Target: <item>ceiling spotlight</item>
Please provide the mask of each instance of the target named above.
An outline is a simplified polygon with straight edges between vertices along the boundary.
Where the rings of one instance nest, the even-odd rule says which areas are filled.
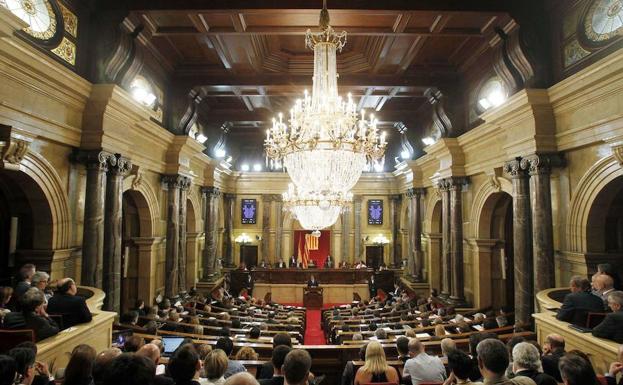
[[[250,169],[249,165],[247,164],[242,164],[240,168],[242,172],[243,171],[249,171]]]
[[[215,148],[215,154],[216,158],[221,158],[225,157],[226,153],[225,149],[221,148],[217,148],[216,150]]]
[[[424,137],[422,140],[423,143],[427,146],[431,145],[435,143],[435,139],[431,137]]]
[[[200,133],[198,134],[197,134],[195,139],[200,143],[203,144],[207,141],[208,138],[204,135]]]
[[[262,165],[258,163],[257,163],[253,165],[253,170],[257,172],[262,171]]]

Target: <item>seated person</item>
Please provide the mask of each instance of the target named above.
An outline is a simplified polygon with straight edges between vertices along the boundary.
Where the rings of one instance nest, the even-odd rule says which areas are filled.
[[[265,260],[267,259],[262,259],[262,260],[258,266],[258,268],[269,268],[270,266],[270,264]]]
[[[313,259],[309,261],[308,266],[310,268],[316,268],[316,265],[314,260]]]
[[[593,336],[612,340],[618,343],[623,343],[623,291],[613,291],[608,297],[608,304],[612,312],[607,314],[604,320],[592,330]]]
[[[67,329],[77,324],[89,322],[92,320],[92,316],[86,304],[85,298],[81,296],[77,296],[77,287],[72,278],[64,278],[58,282],[57,294],[50,298],[48,302],[47,311],[50,314],[57,314],[63,316],[63,328]]]
[[[556,316],[558,320],[569,322],[575,325],[584,327],[586,326],[587,316],[589,312],[603,312],[603,303],[601,299],[590,292],[591,288],[590,283],[585,277],[578,276],[571,277],[570,286],[571,293],[565,296],[563,303]]]
[[[623,371],[623,345],[620,345],[618,349],[618,361],[613,362],[610,366],[608,373],[605,374],[606,381],[608,385],[617,385],[616,380],[617,375]],[[621,379],[618,385],[623,385],[623,379]]]
[[[334,262],[333,258],[329,255],[328,255],[326,260],[325,261],[323,266],[326,268],[333,268],[334,266]]]
[[[355,269],[365,269],[367,267],[362,260],[359,260],[355,266]]]
[[[275,265],[274,267],[277,268],[286,268],[287,266],[283,258],[279,258],[279,260]]]
[[[383,347],[379,342],[373,341],[368,344],[366,348],[365,364],[357,370],[357,372],[355,376],[354,385],[379,382],[383,382],[398,383],[400,379],[396,369],[388,365]]]
[[[319,286],[319,282],[315,279],[314,275],[311,275],[310,279],[308,280],[307,287],[310,288],[315,288]]]
[[[291,350],[290,346],[281,345],[273,349],[272,354],[271,362],[274,369],[272,377],[268,379],[260,379],[260,385],[283,385],[284,381],[284,375],[282,369],[285,359],[287,355]]]
[[[57,324],[49,317],[44,308],[44,295],[38,288],[32,287],[25,292],[20,299],[21,312],[10,312],[4,318],[4,328],[16,330],[21,329],[33,329],[35,336],[37,342],[49,337],[57,334],[59,331]]]
[[[297,258],[293,255],[292,255],[289,261],[289,267],[292,268],[296,268],[298,264]]]
[[[378,270],[381,271],[387,270],[388,268],[387,266],[383,261],[380,265]]]
[[[241,261],[238,267],[238,270],[245,271],[247,271],[248,270],[246,264],[246,262],[242,261]]]
[[[349,267],[349,265],[347,261],[343,261],[341,262],[339,267],[343,269],[348,269]]]

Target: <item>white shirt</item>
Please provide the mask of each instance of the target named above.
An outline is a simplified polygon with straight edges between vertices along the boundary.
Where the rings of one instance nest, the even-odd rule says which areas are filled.
[[[431,356],[423,352],[405,362],[403,372],[405,376],[410,376],[413,385],[418,385],[422,382],[438,381],[441,382],[445,381],[446,377],[446,370],[441,360],[436,356]]]

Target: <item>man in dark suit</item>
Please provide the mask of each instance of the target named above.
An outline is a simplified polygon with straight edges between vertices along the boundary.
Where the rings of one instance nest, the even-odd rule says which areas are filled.
[[[38,289],[33,287],[26,291],[22,296],[20,300],[20,304],[22,311],[18,312],[8,312],[4,318],[4,328],[16,330],[21,329],[33,329],[35,336],[37,342],[49,337],[55,335],[59,332],[59,328],[53,320],[48,317],[44,308],[44,294]]]
[[[276,268],[286,268],[287,266],[284,260],[282,259],[284,258],[279,258],[279,263],[278,261],[275,265]]]
[[[319,282],[315,279],[314,275],[311,275],[310,279],[309,279],[307,284],[308,288],[318,287],[319,286]]]
[[[65,278],[59,281],[58,286],[57,293],[49,300],[47,309],[48,313],[61,315],[63,318],[63,327],[68,328],[77,324],[89,322],[92,320],[92,316],[83,297],[77,295],[77,287],[74,281],[70,278]]]
[[[590,292],[591,288],[590,282],[586,278],[579,276],[571,277],[570,286],[571,293],[566,295],[562,305],[557,314],[556,318],[559,320],[572,323],[578,326],[586,327],[587,316],[589,312],[603,312],[603,303],[601,299]]]
[[[593,336],[612,340],[618,343],[623,343],[623,291],[613,291],[608,297],[608,304],[612,312],[606,315],[605,319],[598,325],[592,331]]]
[[[261,268],[268,268],[270,266],[268,262],[267,263],[266,259],[262,259],[262,260],[259,265],[258,267]]]
[[[292,268],[296,268],[297,266],[297,258],[293,255],[292,255],[289,261],[289,267]]]
[[[616,380],[617,374],[623,372],[623,345],[620,345],[618,351],[618,361],[611,363],[609,371],[605,376],[608,385],[617,385]],[[623,378],[621,378],[618,385],[623,385]]]
[[[271,361],[274,368],[272,377],[267,379],[260,379],[260,385],[284,385],[284,375],[282,370],[283,364],[287,355],[291,350],[291,348],[285,345],[281,345],[276,347],[273,351]]]
[[[562,380],[558,366],[561,357],[565,355],[565,340],[561,335],[555,334],[546,335],[546,339],[543,348],[542,364],[543,372],[555,378],[558,383],[562,383]]]
[[[372,275],[368,283],[369,289],[370,298],[374,298],[376,296],[377,292],[376,284],[375,282],[374,275]]]
[[[333,258],[329,255],[328,254],[327,258],[324,263],[324,267],[327,268],[333,268],[334,266],[334,262]]]

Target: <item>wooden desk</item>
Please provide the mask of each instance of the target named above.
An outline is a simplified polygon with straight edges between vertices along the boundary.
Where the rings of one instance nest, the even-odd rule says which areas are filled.
[[[309,309],[322,309],[323,305],[323,288],[319,287],[315,287],[311,288],[304,288],[304,298],[303,302],[305,307]]]

